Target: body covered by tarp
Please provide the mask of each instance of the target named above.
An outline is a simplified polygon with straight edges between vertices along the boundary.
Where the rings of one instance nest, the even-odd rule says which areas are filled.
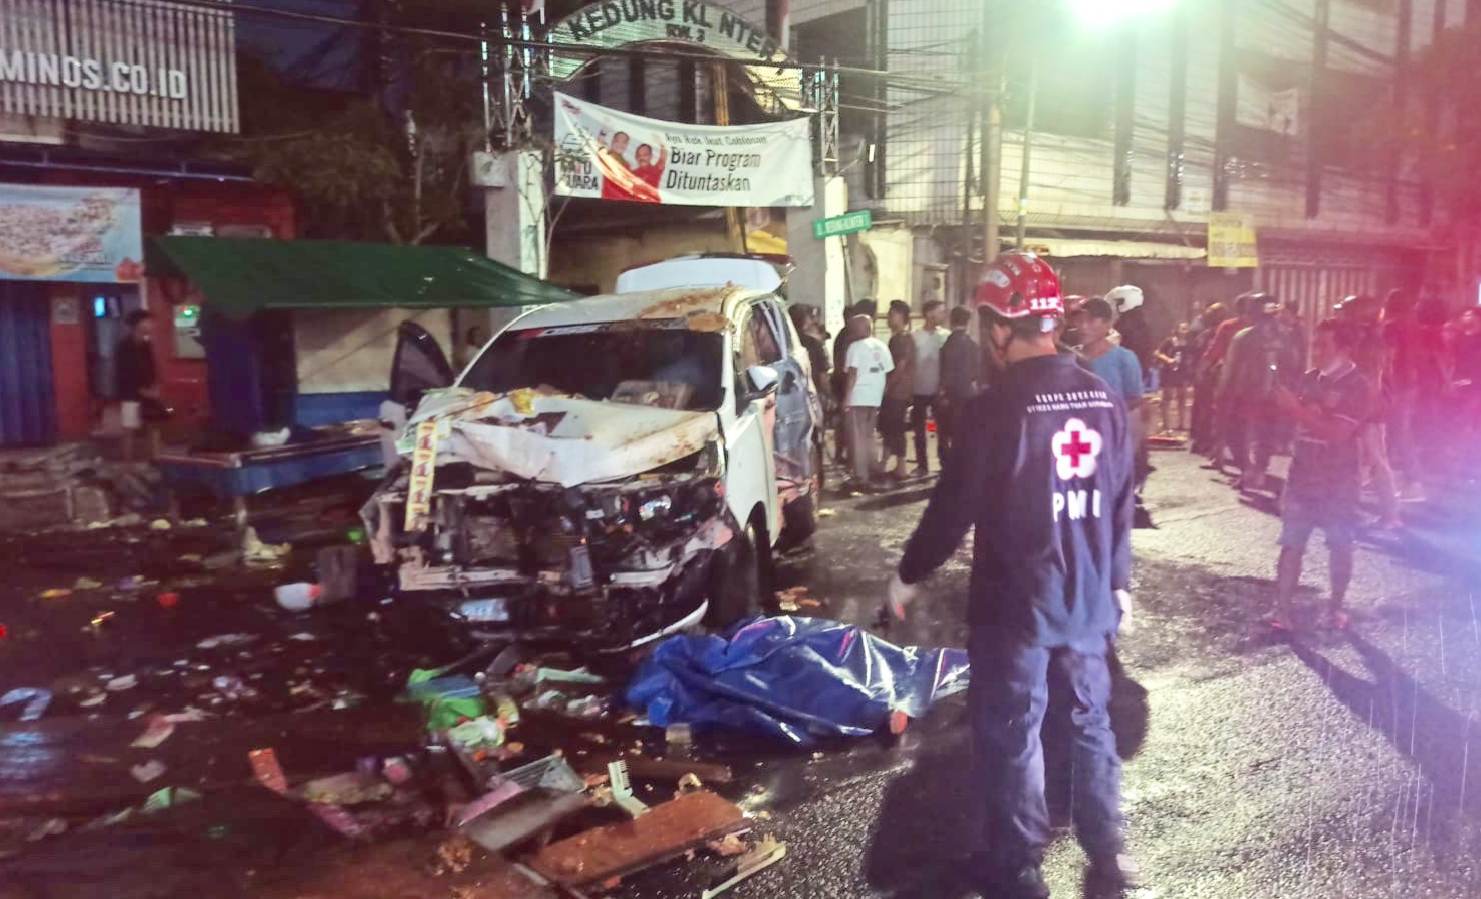
[[[626,691],[627,701],[657,726],[684,723],[772,735],[799,745],[808,745],[821,736],[865,736],[882,728],[896,709],[914,718],[922,715],[937,698],[959,691],[967,686],[969,667],[966,650],[901,648],[854,626],[823,619],[781,616],[751,619],[724,636],[675,636],[660,645],[639,669]]]
[[[440,422],[438,464],[460,461],[526,479],[558,483],[567,486],[633,476],[700,452],[720,431],[714,412],[674,410],[609,401],[595,401],[523,390],[503,396],[457,388],[427,394],[397,446],[404,456],[414,448],[416,424],[430,419]]]

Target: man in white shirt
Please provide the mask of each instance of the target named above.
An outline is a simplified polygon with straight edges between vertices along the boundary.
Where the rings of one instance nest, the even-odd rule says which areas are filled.
[[[910,423],[913,432],[917,463],[916,474],[923,477],[929,474],[927,454],[927,416],[935,415],[939,419],[938,399],[941,385],[941,349],[948,335],[943,326],[946,314],[944,302],[930,299],[922,307],[923,327],[912,334],[916,351],[915,358],[914,391]],[[944,466],[943,444],[938,441],[938,458]]]
[[[879,462],[874,440],[874,436],[879,409],[883,399],[887,375],[895,367],[888,346],[873,336],[873,319],[867,315],[854,315],[847,324],[856,339],[848,348],[845,361],[846,376],[845,411],[850,457],[854,470],[854,487],[866,487],[878,472]]]

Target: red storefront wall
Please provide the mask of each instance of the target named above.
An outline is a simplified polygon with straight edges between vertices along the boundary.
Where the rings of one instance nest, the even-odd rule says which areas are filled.
[[[177,182],[57,173],[44,179],[47,183],[137,186],[141,189],[142,224],[145,235],[167,234],[178,225],[209,226],[214,233],[246,234],[259,230],[275,239],[292,239],[296,234],[293,204],[286,192],[251,183],[195,181]],[[59,440],[82,439],[94,430],[105,401],[94,395],[88,379],[86,315],[92,315],[89,286],[59,283],[52,288],[51,345]],[[154,343],[162,401],[177,412],[168,429],[179,436],[202,427],[209,415],[205,360],[176,357],[173,306],[199,300],[186,283],[177,279],[147,278],[141,288],[156,324]],[[76,316],[64,312],[70,302]]]

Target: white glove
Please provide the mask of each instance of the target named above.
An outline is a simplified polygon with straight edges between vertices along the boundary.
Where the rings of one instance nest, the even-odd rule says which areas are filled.
[[[1117,604],[1121,612],[1121,617],[1118,629],[1120,633],[1127,634],[1133,633],[1135,628],[1134,611],[1134,598],[1128,590],[1118,589],[1114,593]]]
[[[906,617],[908,606],[919,596],[919,587],[904,583],[897,571],[891,577],[887,590],[887,604],[892,615],[898,620],[903,622]]]

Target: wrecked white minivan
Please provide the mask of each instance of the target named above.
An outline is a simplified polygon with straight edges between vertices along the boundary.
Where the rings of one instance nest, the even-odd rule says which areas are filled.
[[[730,286],[657,290],[584,299],[527,311],[489,343],[450,388],[426,390],[412,412],[396,446],[403,462],[365,508],[376,562],[393,566],[401,595],[432,598],[484,636],[567,643],[608,651],[634,647],[701,622],[719,627],[758,611],[767,589],[772,551],[808,540],[814,528],[820,449],[814,433],[821,416],[806,357],[777,294]],[[435,342],[413,325],[402,332],[392,393],[405,402],[444,379],[448,369]]]

